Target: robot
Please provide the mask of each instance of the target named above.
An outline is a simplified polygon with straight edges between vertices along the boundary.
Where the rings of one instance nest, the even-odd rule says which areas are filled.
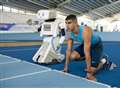
[[[61,46],[63,43],[65,39],[65,29],[63,24],[65,23],[62,20],[55,18],[54,19],[55,15],[55,11],[50,11],[52,12],[48,11],[48,13],[45,9],[45,11],[42,10],[40,14],[40,10],[39,13],[40,15],[41,13],[43,17],[45,17],[45,19],[46,19],[48,15],[48,19],[43,22],[42,26],[41,27],[40,36],[43,37],[43,41],[41,46],[34,56],[33,55],[33,59],[32,57],[33,61],[41,64],[45,64],[56,63],[61,62],[63,61],[65,57],[64,55],[60,53],[61,47]],[[43,16],[44,15],[46,15],[47,13],[47,16]],[[53,17],[49,17],[52,16],[53,16]]]

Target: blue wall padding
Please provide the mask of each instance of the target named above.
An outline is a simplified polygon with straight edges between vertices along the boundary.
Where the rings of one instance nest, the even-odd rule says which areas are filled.
[[[17,40],[15,41],[26,40],[42,40],[41,36],[40,38],[40,33],[36,32],[37,33],[3,33],[5,34],[1,33],[0,36],[0,41],[14,41]],[[102,39],[104,41],[111,41],[109,42],[114,41],[120,41],[120,32],[95,32],[95,34],[99,35]]]
[[[40,33],[3,33],[5,34],[0,34],[0,41],[14,41],[27,40],[42,40],[41,36],[40,38]]]
[[[112,42],[116,41],[120,41],[120,32],[94,32],[101,37],[103,41],[109,41],[111,42],[114,41]]]

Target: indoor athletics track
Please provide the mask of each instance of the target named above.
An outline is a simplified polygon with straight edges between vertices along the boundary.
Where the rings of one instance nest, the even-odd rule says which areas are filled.
[[[16,35],[17,37],[14,37],[10,39],[9,38],[11,37],[7,37],[7,41],[4,36],[2,38],[0,34],[0,88],[29,88],[27,87],[32,88],[104,88],[115,87],[120,88],[120,74],[119,76],[120,70],[120,42],[118,41],[110,41],[104,42],[104,52],[108,54],[110,57],[111,61],[112,61],[117,64],[117,67],[113,70],[111,71],[107,70],[103,70],[99,72],[96,76],[98,82],[94,82],[84,79],[85,75],[84,69],[85,67],[85,62],[74,61],[71,61],[70,66],[70,72],[69,74],[61,72],[64,66],[64,61],[61,63],[48,65],[38,64],[33,62],[32,59],[33,56],[39,48],[40,46],[40,42],[39,38],[33,39],[32,41],[33,35],[30,39],[26,38],[17,39],[20,38]],[[61,53],[65,53],[66,45],[63,45]],[[12,39],[15,38],[16,38],[16,40],[14,39]]]

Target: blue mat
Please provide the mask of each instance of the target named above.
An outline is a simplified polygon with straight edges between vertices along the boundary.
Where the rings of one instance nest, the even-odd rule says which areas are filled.
[[[19,75],[20,76],[26,74],[33,73],[31,74],[38,72],[36,73],[47,70],[49,69],[42,66],[35,65],[27,62],[24,62],[20,61],[22,62],[17,62],[13,63],[5,64],[0,65],[0,80],[3,80],[16,77]]]
[[[26,76],[12,79],[1,81],[0,80],[1,84],[1,87],[4,88],[9,88],[7,87],[14,88],[19,88],[17,87],[22,88],[109,88],[110,86],[103,84],[89,81],[82,78],[77,77],[67,74],[62,73],[57,71],[46,71],[48,72],[44,72],[36,74]]]
[[[11,63],[18,62],[21,61],[15,58],[12,58],[8,56],[2,55],[0,53],[0,65]]]
[[[105,70],[101,71],[98,75],[97,73],[97,80],[100,82],[108,84],[112,86],[115,86],[120,87],[119,82],[120,84],[120,74],[119,76],[120,70],[120,57],[119,59],[120,55],[119,53],[120,51],[120,42],[105,42],[104,45],[104,52],[108,54],[110,56],[110,60],[117,64],[118,67],[112,71]],[[28,46],[26,47],[0,47],[0,53],[6,55],[21,59],[21,60],[25,60],[33,63],[32,58],[34,54],[35,54],[39,47],[40,46]],[[85,62],[84,61],[82,62],[71,61],[70,66],[70,73],[75,75],[85,77],[86,73],[84,71],[85,66]],[[64,66],[64,60],[62,63],[50,65],[45,65],[43,66],[49,67],[53,69],[62,70]],[[62,50],[62,53],[65,53],[66,46],[64,46]]]

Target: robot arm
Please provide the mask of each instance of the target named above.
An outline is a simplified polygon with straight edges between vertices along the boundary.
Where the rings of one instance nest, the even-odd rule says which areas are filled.
[[[63,23],[61,23],[59,24],[60,36],[60,42],[59,40],[60,45],[64,43],[65,37],[65,27]]]

